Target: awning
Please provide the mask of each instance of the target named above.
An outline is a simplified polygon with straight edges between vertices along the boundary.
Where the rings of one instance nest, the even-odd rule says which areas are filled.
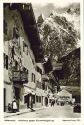
[[[36,88],[36,84],[33,82],[28,82],[28,86],[24,86],[31,89],[32,90],[34,90]],[[25,85],[26,85],[26,84],[25,83]]]
[[[24,95],[30,94],[30,92],[33,96],[34,95],[37,93],[35,91],[27,87],[24,87]]]
[[[53,99],[53,94],[49,94],[49,99]]]
[[[45,96],[46,98],[47,94],[41,89],[37,88],[36,91],[36,95],[39,96]]]
[[[37,92],[36,91],[36,96],[42,96],[42,94]]]
[[[42,96],[42,90],[40,88],[36,88],[36,95],[38,96]]]

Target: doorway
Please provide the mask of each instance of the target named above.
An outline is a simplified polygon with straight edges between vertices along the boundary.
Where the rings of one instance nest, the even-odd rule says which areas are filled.
[[[35,103],[35,96],[34,96],[30,93],[28,94],[24,97],[24,103],[27,103],[27,108],[33,108],[33,104]]]
[[[14,92],[17,104],[18,108],[18,112],[19,111],[20,105],[20,94],[21,88],[15,87],[14,85]]]

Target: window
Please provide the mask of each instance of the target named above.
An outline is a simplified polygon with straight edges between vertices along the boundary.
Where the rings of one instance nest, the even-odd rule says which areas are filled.
[[[4,34],[7,35],[7,24],[5,20],[4,21]]]
[[[41,103],[41,96],[39,96],[39,103]]]
[[[18,70],[19,66],[17,61],[15,61],[15,69]]]
[[[24,67],[23,68],[23,72],[25,72],[28,76],[29,74],[28,69]]]
[[[28,47],[23,41],[23,51],[27,56],[28,54]]]
[[[41,96],[36,96],[36,102],[41,103]]]
[[[13,27],[13,38],[14,38],[18,39],[19,35],[19,32],[17,27],[15,27],[17,26]]]
[[[27,69],[26,68],[27,75],[29,73]]]
[[[47,90],[47,85],[45,85],[45,90]]]
[[[45,83],[42,84],[42,89],[45,90]]]
[[[16,60],[14,60],[13,65],[13,70],[16,71],[14,70],[18,71],[20,67],[20,66]]]
[[[31,9],[30,5],[26,4],[28,5],[24,5],[23,3],[23,8],[26,10],[30,10]]]
[[[8,56],[6,54],[6,68],[8,71]]]
[[[36,83],[37,88],[43,89],[42,88],[42,83],[38,81]]]
[[[51,99],[49,99],[49,103],[51,103]]]
[[[32,95],[33,101],[34,105],[35,103],[35,95]]]
[[[11,54],[12,52],[12,57],[14,60],[15,50],[13,45],[12,50]]]
[[[32,73],[32,80],[31,81],[35,83],[35,75],[36,74]]]
[[[25,73],[27,69],[24,67],[23,66],[23,70]]]
[[[8,57],[5,53],[4,55],[4,69],[5,67],[8,71]]]
[[[25,96],[24,97],[24,103],[27,103],[27,99],[28,99],[27,95]]]
[[[6,55],[4,53],[4,69],[6,64],[5,57]]]
[[[38,96],[36,96],[36,102],[38,102]]]

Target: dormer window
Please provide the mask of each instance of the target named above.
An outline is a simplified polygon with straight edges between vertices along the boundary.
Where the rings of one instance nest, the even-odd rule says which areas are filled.
[[[30,5],[26,4],[24,4],[22,5],[23,9],[28,10],[32,9],[31,8]]]

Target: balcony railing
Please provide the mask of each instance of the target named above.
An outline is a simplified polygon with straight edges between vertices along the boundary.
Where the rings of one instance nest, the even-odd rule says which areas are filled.
[[[28,77],[26,72],[20,71],[13,71],[13,77],[12,78],[13,82],[26,83],[28,82]]]

